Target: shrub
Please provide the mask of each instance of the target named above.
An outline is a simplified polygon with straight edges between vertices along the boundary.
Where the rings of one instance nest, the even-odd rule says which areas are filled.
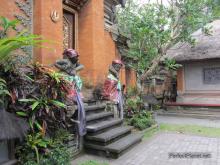
[[[17,146],[16,153],[17,158],[18,156],[19,164],[24,165],[70,165],[70,161],[71,155],[69,151],[68,150],[66,143],[65,143],[71,135],[65,130],[59,130],[55,133],[54,137],[47,138],[38,133],[36,134],[32,134],[28,135],[25,142],[18,147]]]
[[[131,118],[129,124],[130,122],[130,125],[134,126],[134,127],[139,129],[142,130],[147,128],[154,124],[155,122],[152,117],[152,114],[149,112],[144,111],[140,113],[135,115]]]

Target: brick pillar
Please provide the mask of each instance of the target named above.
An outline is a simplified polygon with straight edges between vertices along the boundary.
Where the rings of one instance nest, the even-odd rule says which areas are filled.
[[[34,53],[34,60],[44,64],[50,64],[54,63],[56,59],[62,58],[63,46],[62,47],[63,39],[63,22],[62,20],[63,16],[63,12],[62,1],[60,0],[35,0],[34,3],[34,34],[37,34],[41,36],[45,39],[50,41],[54,43],[43,43],[43,45],[49,47],[47,48],[35,48]],[[52,11],[57,11],[59,15],[59,21],[55,23],[52,21],[50,16]]]
[[[81,75],[87,79],[88,79],[94,83],[102,82],[105,77],[106,73],[106,68],[109,68],[106,66],[105,59],[107,58],[104,53],[105,40],[104,39],[104,4],[103,0],[91,0],[93,1],[88,1],[85,5],[80,11],[79,16],[79,47],[80,59],[81,63],[85,65],[85,69],[83,70]]]

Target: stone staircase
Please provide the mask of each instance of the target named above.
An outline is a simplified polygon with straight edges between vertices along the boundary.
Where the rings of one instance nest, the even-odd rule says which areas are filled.
[[[111,112],[106,111],[106,104],[104,103],[93,102],[93,103],[90,102],[88,106],[85,106],[87,126],[86,125],[87,130],[87,134],[84,138],[84,147],[85,151],[89,153],[113,158],[117,158],[129,149],[136,144],[141,141],[142,137],[140,134],[135,134],[131,132],[132,128],[131,126],[127,126],[123,125],[123,120],[122,120],[118,118],[113,118],[114,114]]]
[[[211,107],[193,106],[168,106],[167,105],[166,110],[162,110],[157,112],[157,115],[168,116],[186,117],[202,119],[220,119],[220,107]]]

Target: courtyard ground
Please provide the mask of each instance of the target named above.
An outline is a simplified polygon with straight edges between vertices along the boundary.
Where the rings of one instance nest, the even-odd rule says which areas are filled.
[[[91,155],[86,154],[78,158],[72,162],[72,165],[79,165],[84,162],[90,160],[94,160],[98,162],[102,165],[103,163],[107,163],[110,165],[178,165],[220,165],[220,138],[213,138],[200,136],[183,134],[175,133],[167,133],[163,132],[158,134],[147,140],[144,140],[139,144],[118,159],[108,159]],[[181,155],[188,153],[192,155],[199,153],[205,154],[199,158],[188,158],[181,158],[170,154],[175,154],[179,153]]]
[[[84,154],[72,162],[72,165],[80,165],[85,162],[90,160],[100,163],[97,165],[178,165],[220,165],[220,121],[216,120],[187,118],[177,117],[160,116],[156,116],[155,119],[159,123],[160,127],[149,132],[144,134],[143,141],[126,153],[117,159],[110,159],[96,156],[92,155]],[[96,165],[95,163],[90,165]]]

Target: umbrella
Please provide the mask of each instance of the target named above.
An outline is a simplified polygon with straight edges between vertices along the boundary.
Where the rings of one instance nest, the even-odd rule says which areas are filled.
[[[20,139],[25,136],[29,128],[27,122],[23,119],[19,118],[14,114],[7,112],[4,108],[0,107],[0,140],[4,140],[20,138]]]

